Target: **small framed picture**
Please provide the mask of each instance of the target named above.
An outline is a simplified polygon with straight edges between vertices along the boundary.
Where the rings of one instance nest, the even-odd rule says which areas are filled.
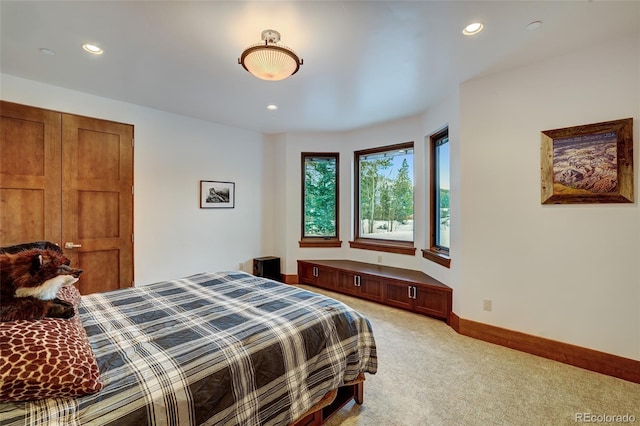
[[[597,203],[632,203],[634,194],[633,151],[633,118],[627,118],[618,120],[543,131],[541,135],[541,172],[542,204]]]
[[[200,180],[200,208],[234,208],[235,204],[235,182],[211,181]]]

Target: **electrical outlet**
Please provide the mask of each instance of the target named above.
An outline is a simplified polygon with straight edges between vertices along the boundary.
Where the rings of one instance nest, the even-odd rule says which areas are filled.
[[[492,311],[492,300],[490,299],[484,299],[483,302],[483,309],[486,311]]]
[[[380,255],[378,255],[377,260],[378,263],[382,263],[382,256]]]

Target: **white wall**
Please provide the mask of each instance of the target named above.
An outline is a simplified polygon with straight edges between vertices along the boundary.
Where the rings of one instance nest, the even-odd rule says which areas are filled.
[[[540,131],[632,117],[634,121],[635,197],[638,198],[638,146],[640,122],[640,40],[635,36],[606,42],[528,66],[466,82],[460,89],[462,222],[463,236],[460,249],[462,255],[461,290],[454,294],[457,313],[460,317],[640,360],[640,211],[637,204],[540,205]],[[493,300],[493,310],[488,312],[481,309],[485,298]]]
[[[134,232],[135,236],[134,257],[136,286],[205,271],[238,270],[241,261],[246,271],[251,271],[253,258],[267,254],[272,248],[272,228],[265,223],[273,217],[264,207],[270,205],[264,182],[270,182],[272,161],[264,161],[272,156],[269,145],[263,142],[264,137],[257,133],[215,124],[126,103],[111,100],[1,74],[0,79],[1,89],[0,96],[4,100],[66,112],[127,123],[135,125],[134,176],[135,187],[134,210]],[[199,184],[200,180],[234,181],[236,186],[235,209],[199,209]]]

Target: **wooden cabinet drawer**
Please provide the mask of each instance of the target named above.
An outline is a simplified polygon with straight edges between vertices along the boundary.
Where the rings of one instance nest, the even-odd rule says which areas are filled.
[[[300,282],[302,283],[316,286],[330,290],[336,290],[337,284],[337,272],[331,268],[324,267],[313,263],[298,261],[298,273]]]
[[[397,281],[385,280],[385,303],[389,305],[431,316],[447,320],[450,308],[448,304],[449,296],[449,292],[445,290],[435,289],[415,283]]]

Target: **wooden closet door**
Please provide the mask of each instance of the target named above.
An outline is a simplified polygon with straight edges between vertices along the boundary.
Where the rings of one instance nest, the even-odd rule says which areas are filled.
[[[133,286],[133,126],[124,124],[73,115],[62,114],[62,245],[73,264],[84,270],[78,286],[82,294],[86,294]]]
[[[60,244],[61,224],[61,113],[12,103],[0,100],[0,246],[4,246],[40,240],[45,240]]]

